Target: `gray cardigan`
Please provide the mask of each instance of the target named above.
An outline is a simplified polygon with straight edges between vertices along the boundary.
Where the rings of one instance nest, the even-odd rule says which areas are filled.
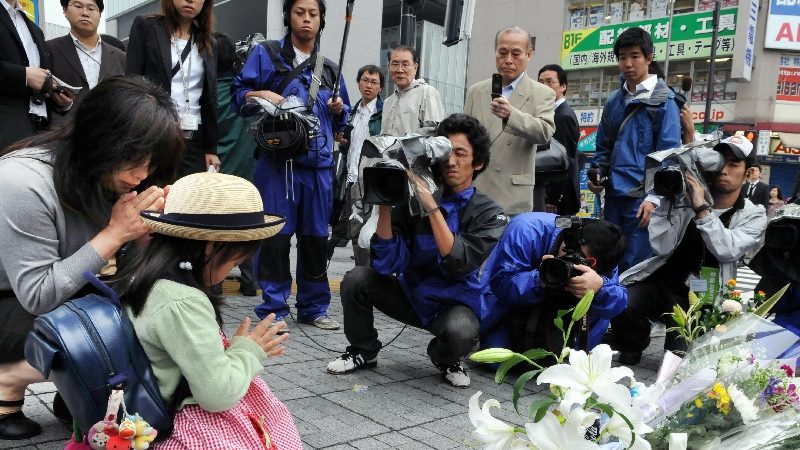
[[[107,263],[88,243],[101,229],[74,212],[65,209],[58,199],[53,180],[53,164],[55,157],[53,151],[37,148],[28,148],[11,153],[0,158],[0,290],[13,290],[21,304],[31,314],[38,315],[48,312],[66,301],[87,283],[81,274],[87,270],[97,274]]]

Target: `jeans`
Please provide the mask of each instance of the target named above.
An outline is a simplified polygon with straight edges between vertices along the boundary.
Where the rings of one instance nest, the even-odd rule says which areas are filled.
[[[357,266],[346,274],[341,284],[341,294],[344,316],[344,332],[350,344],[347,350],[355,350],[368,360],[376,357],[382,345],[378,338],[378,333],[374,325],[373,307],[394,319],[417,328],[425,329],[434,335],[427,348],[427,353],[437,367],[448,367],[457,363],[465,356],[477,348],[479,340],[479,321],[471,308],[461,304],[445,306],[433,321],[423,326],[395,275],[381,275],[368,267]]]

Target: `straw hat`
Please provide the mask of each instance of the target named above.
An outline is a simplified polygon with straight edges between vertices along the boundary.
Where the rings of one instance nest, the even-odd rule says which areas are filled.
[[[177,180],[172,186],[167,197],[164,212],[144,211],[140,215],[153,232],[171,236],[195,240],[212,241],[249,241],[265,239],[274,235],[283,227],[285,220],[282,216],[264,214],[261,196],[255,186],[243,178],[219,173],[195,173]]]

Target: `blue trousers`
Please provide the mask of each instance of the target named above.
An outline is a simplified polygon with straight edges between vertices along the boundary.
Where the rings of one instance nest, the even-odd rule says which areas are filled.
[[[619,264],[619,273],[623,273],[627,269],[652,256],[652,250],[649,241],[649,236],[647,228],[639,228],[639,220],[636,216],[639,207],[643,200],[642,198],[606,196],[604,214],[604,219],[609,221],[619,226],[623,235],[626,237],[627,243],[626,250],[622,260]]]
[[[286,221],[281,231],[276,235],[263,241],[256,257],[258,266],[257,278],[262,291],[263,303],[255,308],[255,312],[261,319],[274,312],[279,320],[289,314],[288,298],[291,291],[292,278],[289,265],[290,240],[293,234],[297,237],[296,279],[297,283],[296,307],[299,322],[309,322],[326,314],[331,298],[327,275],[327,254],[326,247],[329,220],[332,208],[332,172],[331,168],[317,169],[304,168],[284,161],[262,156],[257,162],[254,174],[254,183],[262,196],[265,213],[273,212],[285,216]]]

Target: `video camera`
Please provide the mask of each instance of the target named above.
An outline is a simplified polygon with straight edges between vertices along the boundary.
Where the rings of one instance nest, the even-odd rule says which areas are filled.
[[[409,203],[412,215],[417,214],[420,210],[418,202],[409,202],[410,198],[416,196],[416,187],[408,180],[407,169],[427,183],[432,194],[437,190],[432,169],[436,164],[449,158],[452,146],[448,138],[443,136],[434,136],[435,128],[425,128],[401,137],[383,135],[370,137],[365,140],[362,149],[362,156],[370,158],[382,158],[372,165],[363,169],[363,203],[368,204],[397,206]]]
[[[685,197],[687,186],[684,174],[688,172],[698,180],[704,188],[706,200],[709,204],[714,204],[708,185],[713,183],[713,175],[721,171],[725,163],[724,156],[713,148],[720,141],[708,141],[706,142],[689,144],[677,148],[654,152],[648,155],[645,166],[645,191],[664,197],[671,201],[682,201]]]
[[[249,97],[247,102],[242,108],[242,116],[256,118],[250,124],[249,128],[257,144],[256,159],[261,154],[286,159],[303,155],[311,148],[311,143],[321,135],[319,119],[310,112],[299,98],[295,96],[289,96],[279,105],[275,105],[260,97]]]
[[[790,204],[777,209],[768,224],[764,236],[764,245],[753,258],[749,265],[755,272],[763,277],[779,277],[786,278],[794,282],[800,282],[800,205]]]
[[[585,241],[582,235],[583,227],[587,221],[595,219],[572,216],[556,216],[555,225],[562,230],[557,241],[557,248],[563,242],[566,255],[560,257],[556,256],[542,261],[539,267],[539,274],[542,287],[547,288],[562,288],[568,283],[570,279],[582,273],[573,266],[579,264],[592,266],[581,250],[581,246]],[[552,253],[557,253],[559,249],[555,248]]]

